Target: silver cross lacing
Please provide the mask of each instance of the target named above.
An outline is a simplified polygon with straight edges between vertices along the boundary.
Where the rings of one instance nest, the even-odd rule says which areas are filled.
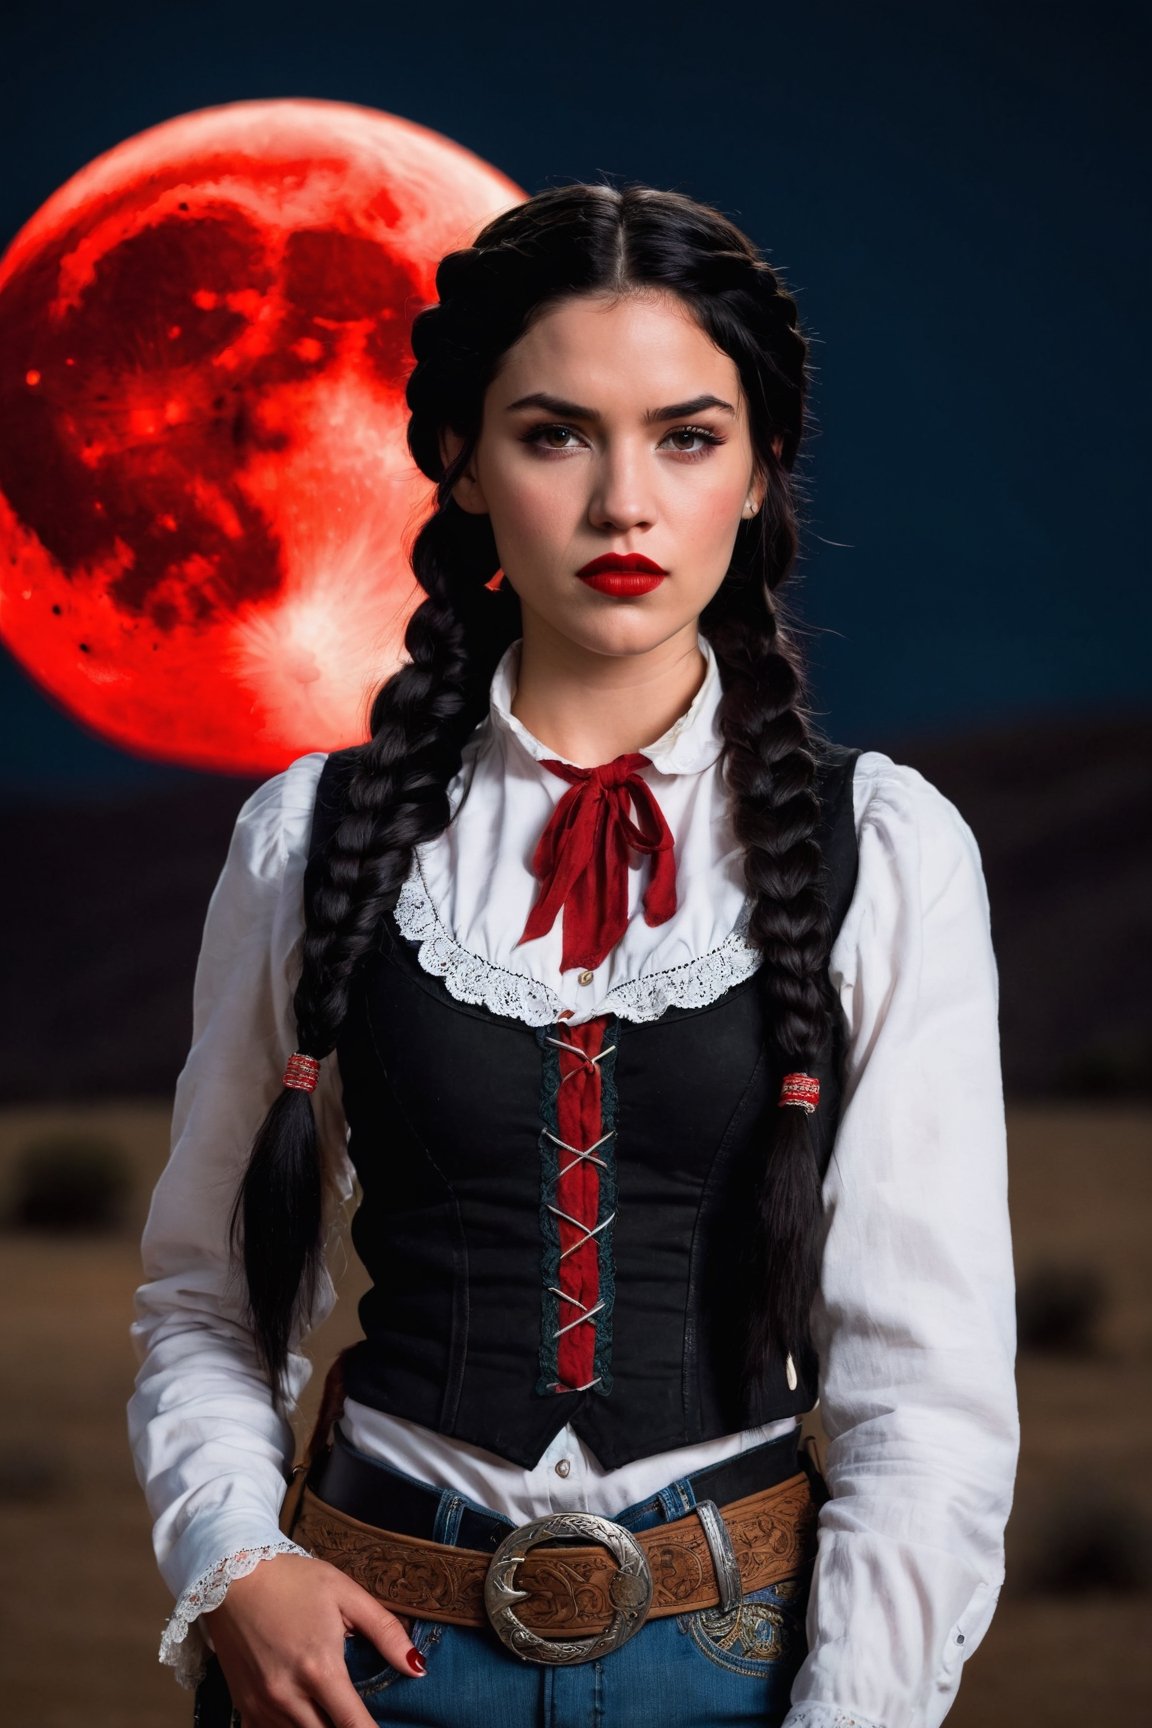
[[[581,1161],[590,1161],[603,1169],[607,1168],[606,1160],[596,1155],[596,1148],[614,1135],[616,1130],[610,1130],[585,1151],[581,1151],[545,1129],[545,1133],[557,1145],[574,1154],[572,1161],[558,1171],[558,1178],[564,1176]]]
[[[557,1181],[585,1159],[606,1170],[606,1160],[596,1155],[596,1148],[614,1136],[616,1130],[609,1130],[587,1149],[578,1149],[545,1128],[545,1133],[556,1145],[573,1154],[572,1160],[557,1172]],[[575,1305],[582,1311],[570,1321],[556,1328],[552,1336],[556,1339],[581,1324],[592,1321],[605,1306],[603,1297],[590,1307],[571,1294],[555,1286],[548,1286],[549,1292]],[[611,1223],[616,1215],[615,1211],[591,1229],[555,1205],[547,1203],[549,1211],[584,1234],[560,1254],[561,1261],[597,1235]],[[585,1065],[590,1067],[612,1052],[617,1046],[609,1046],[592,1056],[578,1045],[547,1036],[545,1040],[581,1058]],[[551,1390],[558,1392],[583,1391],[599,1383],[603,1376],[599,1375],[578,1387],[570,1387],[558,1382],[551,1383]],[[561,1079],[571,1078],[576,1069]]]
[[[595,1305],[589,1308],[573,1295],[555,1286],[548,1286],[549,1290],[555,1295],[571,1302],[582,1310],[581,1314],[565,1325],[558,1327],[553,1336],[557,1337],[598,1313],[605,1305],[604,1299],[600,1299]]]
[[[616,1045],[609,1046],[592,1056],[580,1046],[566,1041],[556,1039],[552,1037],[546,1037],[546,1041],[552,1043],[558,1047],[567,1050],[572,1054],[581,1058],[585,1063],[590,1064],[598,1062],[614,1050]]]
[[[585,1244],[611,1223],[616,1215],[615,1210],[598,1224],[590,1229],[580,1221],[549,1202],[547,1209],[571,1224],[574,1228],[583,1232],[581,1238],[562,1252],[559,1258],[562,1260]]]

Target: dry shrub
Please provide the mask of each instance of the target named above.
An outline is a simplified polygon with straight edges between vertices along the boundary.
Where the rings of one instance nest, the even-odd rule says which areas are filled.
[[[1100,1324],[1109,1302],[1105,1280],[1096,1268],[1049,1264],[1037,1267],[1019,1281],[1017,1295],[1017,1325],[1019,1350],[1064,1355],[1088,1355],[1097,1352]]]
[[[130,1161],[118,1143],[81,1130],[40,1137],[28,1143],[19,1156],[11,1181],[6,1217],[9,1229],[77,1233],[107,1233],[123,1225],[132,1185]]]

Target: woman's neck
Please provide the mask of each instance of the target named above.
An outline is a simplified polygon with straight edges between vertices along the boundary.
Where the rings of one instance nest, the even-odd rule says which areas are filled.
[[[562,639],[547,643],[526,635],[521,641],[515,691],[510,706],[512,713],[538,740],[561,757],[583,767],[598,766],[655,742],[687,711],[704,680],[708,668],[693,628],[643,654],[594,654]]]

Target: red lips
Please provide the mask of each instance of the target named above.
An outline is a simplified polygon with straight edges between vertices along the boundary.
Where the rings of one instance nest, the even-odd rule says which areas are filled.
[[[584,578],[604,573],[623,571],[638,571],[653,575],[663,576],[669,573],[651,559],[637,553],[623,554],[608,553],[596,558],[577,571],[577,576]]]
[[[629,598],[647,593],[658,587],[667,574],[658,564],[640,554],[605,554],[583,567],[576,575],[587,585],[602,593],[622,598]]]

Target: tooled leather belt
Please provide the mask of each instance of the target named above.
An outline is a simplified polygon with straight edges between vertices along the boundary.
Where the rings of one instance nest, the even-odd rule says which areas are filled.
[[[301,1476],[285,1523],[297,1543],[344,1572],[395,1612],[461,1626],[492,1626],[517,1654],[533,1660],[568,1663],[587,1660],[625,1642],[647,1618],[733,1605],[745,1593],[801,1573],[815,1559],[818,1504],[807,1471],[720,1506],[706,1498],[684,1517],[635,1533],[604,1517],[575,1511],[552,1514],[509,1531],[492,1554],[367,1523],[324,1501]],[[323,1469],[310,1478],[324,1485]]]

